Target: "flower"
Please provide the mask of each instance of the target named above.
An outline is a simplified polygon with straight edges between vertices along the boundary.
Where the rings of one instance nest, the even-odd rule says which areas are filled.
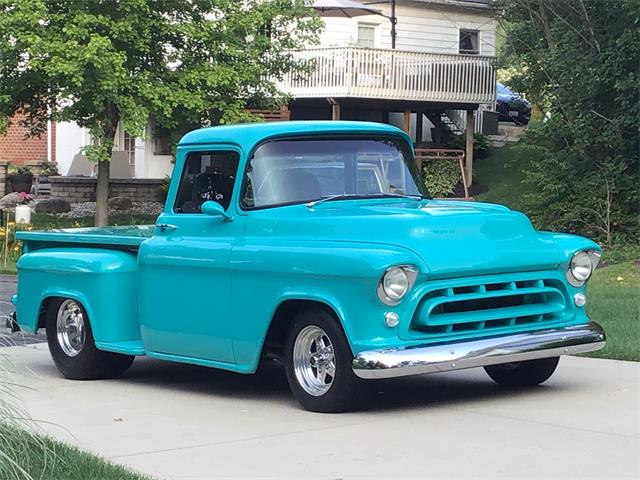
[[[34,199],[34,195],[24,192],[19,192],[17,195],[17,204],[22,205],[27,205]]]

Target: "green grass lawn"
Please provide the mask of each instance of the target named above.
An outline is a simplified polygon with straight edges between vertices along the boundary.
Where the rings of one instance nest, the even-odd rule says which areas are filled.
[[[589,283],[587,294],[587,310],[591,318],[603,326],[607,334],[607,346],[602,350],[591,355],[600,357],[640,361],[640,263],[640,246],[627,244],[604,248],[602,267],[598,269]],[[495,149],[488,158],[476,161],[473,181],[488,188],[487,192],[476,195],[476,200],[507,205],[511,208],[528,213],[524,196],[534,187],[522,183],[525,176],[525,172],[536,159],[536,155],[514,145]]]
[[[482,185],[490,188],[486,192],[475,195],[476,200],[485,202],[502,204],[519,211],[526,211],[524,197],[533,187],[523,183],[526,169],[537,159],[532,152],[525,152],[513,145],[500,148],[495,148],[487,158],[478,160],[474,163],[474,184]]]
[[[631,260],[597,269],[587,289],[587,311],[591,319],[601,324],[605,330],[607,337],[607,346],[602,350],[589,355],[592,356],[627,360],[640,361],[640,268],[636,260]]]
[[[123,467],[108,462],[96,456],[44,436],[31,434],[16,428],[0,428],[0,446],[5,451],[11,449],[13,458],[17,460],[22,472],[10,466],[5,460],[0,460],[0,477],[8,479],[21,479],[28,478],[25,473],[35,480],[85,480],[89,479],[112,480],[150,480],[150,477],[133,472]]]

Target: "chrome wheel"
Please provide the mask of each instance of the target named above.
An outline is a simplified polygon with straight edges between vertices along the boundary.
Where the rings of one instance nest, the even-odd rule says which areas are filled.
[[[313,396],[321,396],[328,392],[335,378],[335,364],[334,349],[330,339],[324,330],[314,325],[310,325],[303,328],[298,334],[295,340],[293,350],[293,364],[295,376],[299,385],[309,394]]]
[[[57,337],[58,343],[65,354],[70,357],[75,357],[82,351],[85,341],[85,335],[84,315],[78,303],[73,300],[65,300],[58,309],[56,325]]]

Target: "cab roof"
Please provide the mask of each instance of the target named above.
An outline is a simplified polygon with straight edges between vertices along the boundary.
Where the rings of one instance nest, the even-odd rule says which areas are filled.
[[[192,145],[217,143],[254,144],[266,139],[275,137],[290,136],[328,134],[383,134],[400,135],[411,145],[411,140],[403,131],[392,125],[370,122],[346,121],[282,121],[284,122],[252,123],[226,125],[204,128],[190,132],[183,136],[177,147]]]

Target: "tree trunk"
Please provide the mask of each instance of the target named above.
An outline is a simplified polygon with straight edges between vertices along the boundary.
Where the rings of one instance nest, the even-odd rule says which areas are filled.
[[[108,215],[108,200],[110,177],[110,162],[108,161],[101,161],[97,162],[98,167],[96,196],[96,202],[95,225],[99,227],[107,226],[109,221]]]
[[[110,180],[110,162],[113,152],[115,135],[120,119],[119,113],[117,107],[112,104],[106,104],[105,109],[106,115],[100,126],[101,134],[98,154],[96,159],[98,167],[96,193],[96,203],[95,226],[100,227],[108,226],[109,219],[108,204],[108,200]]]

